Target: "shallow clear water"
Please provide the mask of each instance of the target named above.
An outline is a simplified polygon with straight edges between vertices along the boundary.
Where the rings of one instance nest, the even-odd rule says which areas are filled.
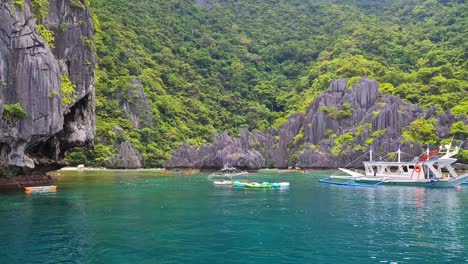
[[[316,182],[331,172],[318,171],[306,174],[292,173],[259,173],[249,176],[258,181],[290,181],[290,190],[233,189],[212,187],[205,174],[192,176],[162,174],[152,171],[64,171],[57,182],[58,192],[46,194],[0,193],[0,263],[302,263],[468,263],[468,184],[462,190],[401,187],[358,188],[324,185]]]

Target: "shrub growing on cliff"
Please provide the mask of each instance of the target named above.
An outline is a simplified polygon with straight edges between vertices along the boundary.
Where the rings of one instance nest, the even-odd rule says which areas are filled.
[[[348,102],[344,102],[343,104],[342,102],[342,109],[338,110],[339,109],[335,106],[330,107],[322,106],[318,109],[327,113],[329,118],[334,119],[340,119],[348,117],[352,115],[352,109],[349,103]]]
[[[65,106],[69,105],[74,102],[76,98],[76,94],[75,90],[76,86],[71,81],[68,76],[68,74],[63,74],[61,80],[61,84],[62,100],[62,104]]]
[[[2,119],[11,124],[13,124],[17,121],[27,116],[27,113],[20,103],[17,103],[13,104],[5,104],[4,106],[4,110],[3,114]]]
[[[36,20],[40,20],[47,16],[49,7],[49,0],[30,0],[32,6],[32,10],[34,14]]]
[[[53,43],[55,39],[54,36],[54,32],[47,29],[43,25],[39,24],[35,26],[37,30],[40,35],[48,45],[51,48],[55,48],[54,44]]]
[[[342,153],[347,151],[343,148],[346,146],[351,144],[353,140],[353,134],[351,133],[345,133],[336,138],[335,143],[336,145],[332,147],[332,148],[331,152],[334,157],[338,156]]]
[[[459,160],[457,161],[463,163],[467,164],[468,162],[468,150],[462,149],[460,149],[459,154],[458,153],[455,157]]]
[[[430,145],[436,144],[439,139],[436,134],[436,129],[437,121],[435,118],[427,119],[421,118],[411,122],[409,126],[405,127],[402,132],[402,136],[404,141],[409,142],[417,142],[421,144],[432,144]]]
[[[468,99],[465,99],[457,105],[451,109],[452,113],[456,116],[459,116],[464,115],[468,117]]]
[[[459,122],[454,122],[451,126],[450,134],[457,136],[459,136],[463,138],[468,137],[468,125],[466,124],[462,121],[457,121]]]
[[[84,3],[80,0],[71,0],[70,2],[70,6],[74,8],[84,9],[85,7]]]
[[[15,0],[14,3],[14,4],[20,8],[20,10],[24,10],[24,0]]]

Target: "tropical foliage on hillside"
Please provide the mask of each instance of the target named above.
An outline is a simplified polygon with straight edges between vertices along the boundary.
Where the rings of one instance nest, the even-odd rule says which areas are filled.
[[[194,0],[137,1],[117,0],[91,0],[97,32],[95,42],[99,65],[96,75],[97,115],[97,137],[94,150],[77,150],[67,155],[70,162],[85,162],[101,166],[115,151],[115,142],[130,140],[142,155],[146,166],[159,166],[168,158],[170,151],[180,146],[184,140],[196,146],[211,140],[215,133],[225,130],[236,135],[241,127],[263,130],[283,124],[289,114],[306,109],[308,105],[318,94],[326,89],[333,78],[343,77],[350,78],[350,84],[357,81],[364,75],[379,81],[382,92],[398,95],[407,101],[427,107],[436,106],[443,110],[452,109],[457,115],[468,114],[468,50],[467,35],[468,7],[465,1],[435,0],[396,0],[392,1],[350,0],[320,1],[290,0],[256,1],[250,0],[211,2],[209,7],[197,5]],[[117,91],[132,89],[131,79],[141,80],[145,94],[152,109],[152,124],[142,127],[136,127],[121,108],[116,97]],[[117,126],[125,131],[124,136],[114,132]]]

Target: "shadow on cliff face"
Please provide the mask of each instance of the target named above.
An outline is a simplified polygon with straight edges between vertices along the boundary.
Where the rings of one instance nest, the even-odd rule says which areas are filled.
[[[65,151],[73,147],[89,145],[94,140],[95,122],[94,72],[95,62],[92,42],[94,31],[91,15],[88,7],[74,8],[70,6],[70,2],[58,0],[49,0],[48,13],[42,17],[35,17],[31,4],[27,0],[22,8],[11,1],[2,1],[0,11],[0,112],[2,116],[0,123],[0,177],[0,185],[8,185],[8,179],[17,185],[22,180],[28,182],[51,181],[50,177],[44,176],[47,172],[64,167],[63,159]],[[37,31],[38,24],[53,32],[55,39],[54,43],[47,43]],[[64,87],[66,80],[73,91],[66,93]],[[69,25],[67,30],[60,29],[60,25]],[[16,118],[7,118],[8,114]],[[14,108],[16,112],[9,111]]]
[[[272,129],[263,132],[243,130],[239,138],[231,138],[226,132],[216,136],[213,143],[202,145],[199,149],[190,146],[186,143],[179,149],[172,152],[172,156],[166,163],[166,167],[220,168],[226,163],[238,167],[248,169],[257,169],[267,167],[286,168],[290,167],[313,168],[333,168],[347,166],[357,167],[361,166],[363,161],[368,159],[367,153],[372,146],[377,159],[388,158],[388,154],[396,151],[398,145],[402,140],[402,130],[418,119],[429,119],[434,118],[439,122],[435,132],[438,138],[448,138],[451,124],[458,121],[468,122],[465,117],[456,117],[450,112],[437,114],[434,108],[425,111],[420,107],[405,102],[397,96],[379,94],[377,81],[363,78],[351,88],[348,87],[346,79],[338,79],[332,81],[329,88],[310,104],[305,114],[299,113],[291,115],[286,123],[279,130]],[[417,142],[404,142],[401,147],[402,151],[413,157],[419,155],[424,151],[422,146]]]

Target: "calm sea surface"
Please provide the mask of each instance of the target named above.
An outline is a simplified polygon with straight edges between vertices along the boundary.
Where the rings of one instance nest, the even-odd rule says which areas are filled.
[[[164,174],[154,171],[63,171],[57,183],[57,192],[46,194],[0,193],[0,263],[448,263],[468,263],[468,184],[462,190],[401,187],[355,188],[320,184],[316,181],[332,172],[318,171],[306,174],[269,172],[258,173],[248,176],[258,181],[290,181],[290,190],[272,190],[217,188],[212,186],[205,174],[186,176],[179,174]]]

